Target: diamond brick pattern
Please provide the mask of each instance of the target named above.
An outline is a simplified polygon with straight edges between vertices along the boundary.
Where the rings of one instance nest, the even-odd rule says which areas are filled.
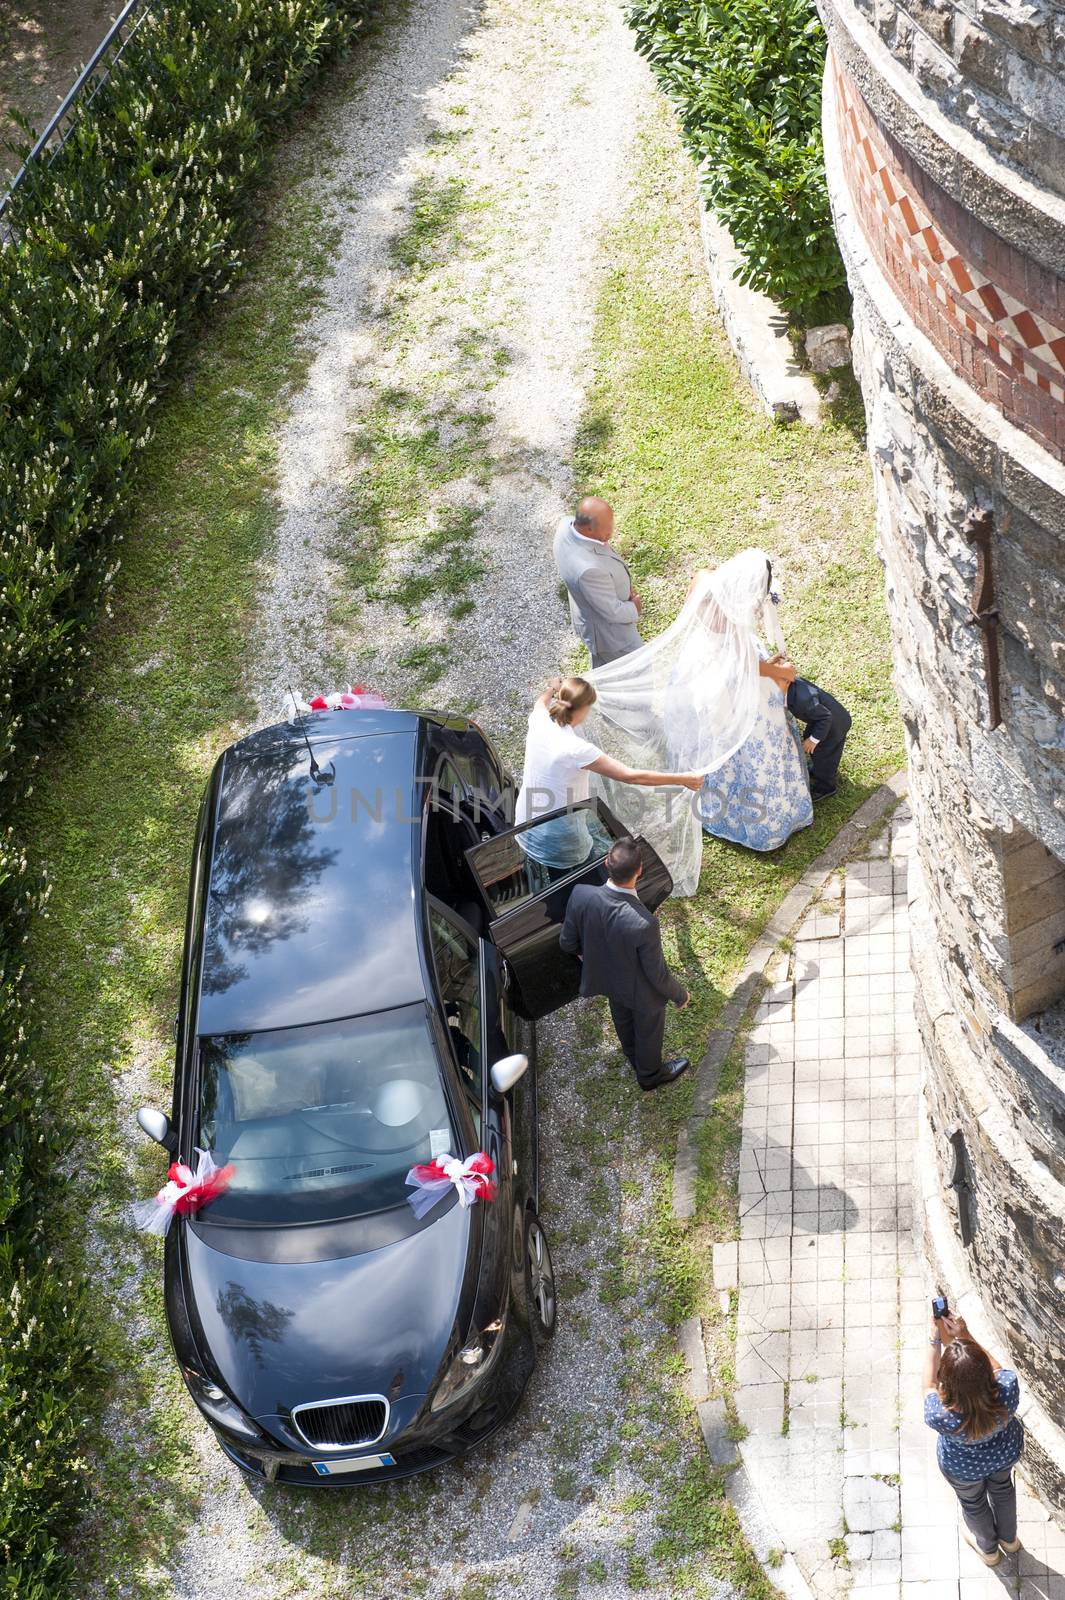
[[[949,235],[905,174],[855,85],[833,55],[832,65],[840,143],[849,189],[864,234],[878,262],[914,320],[955,372],[1019,427],[1036,438],[1060,459],[1065,459],[1065,316],[1029,302],[1017,279],[993,278],[972,259],[977,252],[986,260],[1005,248],[974,216],[966,219],[968,231],[986,233],[986,250],[967,251]]]

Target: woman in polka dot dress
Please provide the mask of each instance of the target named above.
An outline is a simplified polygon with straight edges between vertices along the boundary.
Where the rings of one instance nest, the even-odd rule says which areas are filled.
[[[941,1471],[951,1484],[960,1503],[966,1538],[989,1567],[1000,1562],[1000,1550],[1011,1552],[1019,1549],[1014,1468],[1023,1451],[1025,1429],[1015,1414],[1020,1400],[1018,1378],[973,1340],[962,1317],[949,1315],[933,1321],[923,1379],[925,1422],[938,1433],[937,1458]]]

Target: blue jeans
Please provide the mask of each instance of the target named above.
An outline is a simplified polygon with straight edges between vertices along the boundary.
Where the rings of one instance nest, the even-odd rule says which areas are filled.
[[[576,809],[561,815],[545,819],[519,834],[518,841],[527,858],[548,870],[550,882],[608,853],[614,839],[604,832],[596,816],[585,809]]]
[[[963,1518],[981,1551],[991,1553],[997,1549],[999,1542],[1010,1543],[1017,1537],[1017,1516],[1016,1493],[1012,1467],[1006,1467],[983,1479],[970,1482],[961,1481],[944,1472],[960,1503]]]

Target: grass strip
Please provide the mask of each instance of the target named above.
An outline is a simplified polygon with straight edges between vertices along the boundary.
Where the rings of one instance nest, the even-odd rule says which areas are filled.
[[[26,829],[31,848],[47,867],[51,888],[47,919],[38,920],[26,951],[37,1003],[37,1064],[46,1092],[62,1110],[69,1146],[79,1149],[79,1203],[93,1212],[93,1241],[67,1231],[62,1248],[93,1279],[92,1322],[97,1361],[69,1374],[82,1414],[78,1512],[88,1511],[76,1545],[77,1573],[60,1566],[40,1595],[83,1594],[86,1580],[96,1577],[105,1592],[146,1599],[171,1593],[158,1561],[197,1507],[198,1488],[180,1379],[161,1347],[162,1306],[155,1252],[131,1236],[124,1214],[131,1190],[149,1194],[158,1178],[158,1156],[146,1146],[132,1159],[123,1123],[132,1117],[131,1092],[166,1104],[172,1073],[172,1036],[191,842],[200,795],[212,762],[252,712],[243,681],[261,566],[274,526],[275,441],[289,391],[308,361],[298,330],[327,268],[331,237],[315,201],[278,181],[247,280],[210,324],[183,383],[161,407],[156,434],[130,513],[123,564],[109,611],[92,636],[92,690],[41,765]],[[37,1332],[38,1360],[64,1328],[51,1324]]]
[[[701,251],[691,172],[667,110],[662,106],[648,119],[628,213],[604,244],[610,269],[602,294],[595,338],[595,373],[574,463],[581,492],[605,495],[615,506],[619,545],[646,605],[641,631],[650,638],[676,616],[693,571],[757,544],[771,555],[789,649],[803,675],[824,684],[854,715],[837,796],[818,805],[812,825],[764,856],[706,837],[700,895],[671,905],[664,919],[675,964],[692,981],[693,1005],[675,1021],[671,1037],[677,1048],[697,1053],[729,991],[729,982],[778,903],[858,806],[903,763],[902,736],[891,682],[889,632],[873,538],[872,501],[856,391],[849,391],[819,428],[774,424],[763,415],[740,378],[715,313]]]
[[[143,681],[116,681],[120,628],[100,630],[102,700],[77,718],[67,754],[91,728],[94,759],[113,761],[117,783],[109,819],[97,814],[104,788],[60,768],[52,744],[83,689],[89,637],[119,570],[115,546],[125,533],[133,594],[159,547],[143,529],[154,520],[167,557],[140,601],[152,615],[161,601],[184,617],[186,654],[199,653],[206,678],[216,663],[216,610],[181,612],[189,574],[179,566],[181,482],[165,505],[153,506],[150,482],[133,518],[130,493],[155,425],[156,404],[207,310],[238,281],[278,123],[305,98],[324,61],[355,36],[365,17],[362,0],[174,0],[148,9],[106,78],[97,78],[63,144],[27,171],[4,216],[10,235],[0,253],[0,395],[5,447],[0,463],[0,1259],[0,1404],[6,1443],[0,1459],[0,1594],[38,1600],[79,1592],[85,1573],[67,1549],[93,1469],[88,1444],[107,1365],[103,1286],[114,1289],[107,1250],[85,1265],[79,1229],[98,1174],[82,1172],[74,1153],[90,1122],[87,1078],[101,1078],[123,1032],[120,979],[130,912],[137,930],[152,917],[150,897],[112,879],[132,844],[150,852],[196,742],[174,738],[174,718],[208,719],[225,700],[198,699],[189,670],[125,662]],[[41,927],[49,862],[75,860],[88,915],[78,948],[52,950]],[[213,530],[208,560],[214,585],[233,584],[221,631],[242,603],[243,571],[225,526]],[[55,1050],[54,1029],[89,999],[99,1012]],[[108,853],[98,853],[101,825],[118,817],[134,829]],[[158,988],[152,964],[133,960],[140,1004]],[[65,914],[63,876],[55,879],[49,931]],[[244,439],[251,423],[213,416]],[[90,953],[105,960],[89,977],[83,964]]]

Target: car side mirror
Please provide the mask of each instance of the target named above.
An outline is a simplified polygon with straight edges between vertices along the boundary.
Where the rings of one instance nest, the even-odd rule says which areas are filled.
[[[171,1153],[176,1150],[177,1138],[169,1119],[162,1111],[149,1107],[140,1107],[136,1114],[137,1123],[144,1133]]]
[[[529,1068],[529,1060],[526,1054],[517,1053],[502,1058],[492,1066],[490,1075],[493,1089],[500,1094],[505,1094],[510,1091]]]

